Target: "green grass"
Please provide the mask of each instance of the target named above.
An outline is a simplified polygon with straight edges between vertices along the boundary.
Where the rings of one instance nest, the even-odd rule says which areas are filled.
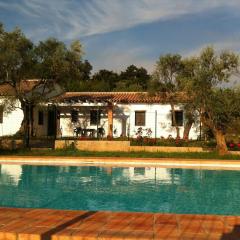
[[[194,159],[223,159],[236,160],[240,160],[240,155],[229,155],[221,156],[219,155],[215,152],[204,152],[200,153],[194,152],[190,153],[172,152],[173,153],[159,152],[154,153],[146,152],[98,152],[80,151],[75,149],[67,148],[69,149],[53,150],[22,150],[6,151],[2,150],[0,151],[0,155],[4,155],[31,156],[59,156],[82,157],[119,157],[142,158],[171,158]]]

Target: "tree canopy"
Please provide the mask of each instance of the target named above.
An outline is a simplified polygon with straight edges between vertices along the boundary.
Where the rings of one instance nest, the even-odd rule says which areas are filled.
[[[10,85],[15,93],[13,99],[6,98],[9,106],[13,106],[13,104],[9,104],[9,100],[15,101],[17,98],[20,102],[24,115],[21,131],[29,135],[29,131],[31,131],[31,113],[33,106],[41,102],[48,100],[47,90],[51,87],[55,92],[54,82],[64,87],[71,82],[77,81],[82,75],[80,67],[82,63],[82,48],[80,42],[76,41],[73,42],[69,48],[64,43],[53,38],[48,39],[35,44],[23,34],[21,30],[17,28],[9,32],[5,31],[3,27],[0,28],[0,83]],[[27,90],[23,87],[27,79],[37,79],[31,87]]]
[[[223,87],[223,82],[228,82],[233,73],[238,72],[239,60],[238,55],[229,51],[224,51],[218,54],[211,46],[203,49],[199,56],[184,59],[179,55],[174,55],[168,54],[160,57],[159,61],[157,62],[156,69],[153,75],[154,86],[155,92],[162,91],[172,95],[173,101],[175,92],[183,91],[187,95],[189,99],[184,107],[186,111],[185,117],[190,121],[196,120],[196,117],[206,126],[212,130],[217,142],[217,147],[220,153],[223,154],[227,153],[227,148],[225,139],[226,129],[235,121],[240,119],[240,94],[238,90],[229,88]],[[173,103],[169,102],[172,106],[172,110],[174,112]]]
[[[180,138],[180,131],[179,127],[176,122],[175,109],[175,102],[176,93],[180,91],[180,85],[178,75],[179,75],[182,68],[182,63],[181,56],[177,54],[165,54],[167,55],[160,56],[159,60],[157,61],[155,70],[152,77],[152,87],[154,92],[165,93],[166,96],[169,100],[171,106],[173,125],[176,129],[176,132],[177,138]]]
[[[130,65],[130,66],[126,68],[126,70],[121,72],[119,76],[119,81],[117,87],[117,89],[124,91],[146,91],[148,87],[150,78],[150,76],[145,68],[141,67],[137,67],[134,65]]]
[[[219,152],[223,154],[227,152],[227,148],[225,140],[225,135],[227,127],[237,118],[239,119],[240,107],[240,102],[239,93],[235,91],[237,90],[224,88],[222,84],[228,82],[233,73],[238,71],[239,61],[238,55],[229,51],[222,51],[221,53],[217,53],[213,48],[209,47],[203,49],[199,57],[194,59],[191,59],[185,62],[185,71],[183,74],[183,84],[185,87],[185,91],[189,93],[193,104],[199,109],[201,121],[205,125],[211,129],[216,139]]]

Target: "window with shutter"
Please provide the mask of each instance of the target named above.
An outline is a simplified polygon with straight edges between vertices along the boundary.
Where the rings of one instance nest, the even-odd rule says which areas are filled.
[[[135,126],[145,126],[145,111],[135,111]]]
[[[78,111],[76,110],[72,110],[71,113],[71,121],[76,123],[77,121],[78,123]]]
[[[99,125],[100,123],[101,114],[101,110],[91,110],[90,113],[90,125]]]

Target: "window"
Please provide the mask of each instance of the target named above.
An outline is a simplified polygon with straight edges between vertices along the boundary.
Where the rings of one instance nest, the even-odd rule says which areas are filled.
[[[90,113],[90,125],[98,125],[100,124],[100,120],[101,112],[100,110],[91,110]]]
[[[44,123],[44,115],[43,111],[38,111],[38,125],[43,125]]]
[[[135,126],[145,126],[145,111],[135,111]]]
[[[183,111],[181,110],[176,110],[178,111],[174,111],[176,121],[176,125],[179,126],[183,126]],[[174,126],[173,121],[173,115],[172,118],[172,126]]]
[[[0,124],[4,123],[3,122],[3,106],[0,106]]]
[[[78,122],[78,111],[76,110],[72,110],[71,113],[71,122],[75,123]]]

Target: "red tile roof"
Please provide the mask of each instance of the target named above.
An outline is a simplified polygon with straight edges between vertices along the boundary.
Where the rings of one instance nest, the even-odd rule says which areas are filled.
[[[54,101],[65,102],[101,102],[124,103],[145,103],[149,104],[156,103],[167,103],[170,101],[170,97],[166,95],[165,93],[161,93],[156,95],[151,95],[146,92],[65,92],[65,93],[55,98],[54,97]],[[21,82],[20,88],[21,92],[28,92],[34,88],[40,81],[36,79],[31,80],[25,80]],[[8,84],[0,84],[0,96],[8,96],[15,95],[14,89]],[[185,94],[180,92],[171,97],[175,102],[186,102],[187,98]]]
[[[145,92],[66,92],[57,99],[58,101],[63,102],[73,102],[84,101],[82,102],[89,101],[97,101],[123,103],[149,103],[147,104],[154,103],[166,103],[170,101],[170,96],[168,96],[164,93],[161,93],[157,95],[150,95],[149,93]],[[185,94],[181,92],[180,92],[171,97],[171,100],[172,98],[174,102],[186,102],[187,98]]]
[[[39,82],[39,80],[35,79],[31,79],[33,80],[25,80],[21,81],[21,86],[20,84],[19,91],[22,92],[28,92],[34,88]],[[0,84],[0,95],[3,96],[11,96],[15,95],[15,91],[13,87],[9,84],[5,83],[4,84]]]

